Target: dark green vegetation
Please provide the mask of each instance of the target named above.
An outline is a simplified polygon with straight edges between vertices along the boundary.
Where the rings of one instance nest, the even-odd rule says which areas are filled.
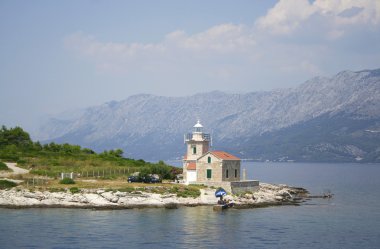
[[[107,176],[110,180],[123,174],[124,176],[138,171],[142,175],[157,174],[164,179],[174,179],[176,174],[181,173],[181,169],[167,165],[162,161],[155,163],[147,162],[141,159],[137,160],[122,157],[123,151],[119,149],[105,151],[101,153],[95,153],[93,150],[76,145],[51,143],[47,144],[42,144],[39,142],[33,142],[28,133],[19,127],[7,129],[4,125],[0,130],[0,159],[10,161],[17,162],[19,166],[31,169],[31,174],[44,175],[52,177],[56,177],[62,172],[72,172],[80,174],[83,176]]]
[[[69,178],[65,178],[59,181],[61,182],[58,183],[63,184],[75,184],[75,181],[73,179]]]
[[[72,194],[79,193],[80,191],[81,190],[77,187],[73,187],[69,189]]]
[[[6,189],[11,188],[17,186],[17,184],[11,181],[5,180],[0,180],[0,189]]]
[[[130,186],[121,188],[110,188],[105,191],[110,191],[117,192],[115,191],[126,192],[136,194],[141,194],[141,192],[144,192],[160,194],[175,194],[177,197],[190,198],[188,197],[195,198],[199,197],[201,193],[199,190],[205,186],[195,185],[186,186],[182,185],[178,185],[172,186],[168,184],[165,185],[161,185],[149,187],[144,186],[138,187],[134,187]]]
[[[9,170],[9,169],[5,163],[1,162],[0,163],[0,170]]]
[[[379,130],[380,124],[380,119],[370,119],[356,116],[356,117],[345,115],[346,114],[332,115],[327,114],[320,117],[286,128],[277,131],[265,133],[259,136],[255,136],[250,138],[236,147],[235,153],[243,151],[244,155],[248,155],[257,160],[286,161],[290,160],[316,162],[380,162],[380,134]]]

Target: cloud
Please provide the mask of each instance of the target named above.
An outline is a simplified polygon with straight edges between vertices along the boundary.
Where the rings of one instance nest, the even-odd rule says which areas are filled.
[[[96,40],[93,36],[85,34],[81,32],[77,32],[66,37],[65,40],[65,45],[70,48],[78,51],[87,56],[91,56],[101,58],[101,59],[114,58],[116,57],[121,58],[138,56],[142,54],[153,53],[159,53],[164,52],[165,48],[160,44],[125,43],[107,42],[101,42]]]
[[[175,44],[179,48],[186,50],[190,50],[194,52],[199,52],[208,51],[225,54],[226,53],[243,52],[255,45],[255,42],[252,34],[250,34],[248,28],[243,25],[223,24],[211,28],[203,32],[196,34],[192,35],[188,35],[183,31],[176,31],[171,33],[166,36],[165,44],[170,45]]]
[[[262,30],[267,30],[274,34],[289,34],[296,30],[301,24],[304,21],[311,16],[315,12],[315,8],[309,4],[308,0],[280,0],[273,8],[268,11],[267,15],[257,20],[256,25]]]
[[[66,48],[95,65],[98,72],[109,74],[120,74],[127,79],[142,85],[154,82],[174,91],[192,90],[196,92],[215,89],[233,91],[238,83],[240,91],[245,91],[278,87],[287,87],[292,84],[300,83],[310,77],[352,68],[360,60],[360,67],[372,67],[374,60],[362,61],[363,57],[374,58],[380,54],[376,49],[363,49],[363,37],[379,37],[380,15],[380,5],[378,1],[362,0],[317,0],[313,2],[306,0],[281,0],[263,16],[254,21],[254,25],[225,23],[211,27],[199,33],[190,34],[183,30],[177,30],[163,35],[161,40],[155,43],[102,41],[91,35],[79,32],[68,35],[65,39]],[[365,41],[365,47],[370,47],[374,42]],[[167,82],[177,82],[171,85]],[[360,53],[354,52],[360,49]]]
[[[174,68],[180,66],[187,66],[190,64],[203,64],[214,60],[218,58],[231,58],[254,52],[255,42],[253,35],[250,29],[246,25],[222,24],[210,28],[202,32],[190,35],[180,29],[165,35],[162,41],[157,43],[128,43],[102,42],[98,40],[93,36],[78,32],[68,35],[64,41],[66,48],[79,54],[90,60],[94,61],[97,67],[101,71],[110,71],[114,72],[127,73],[138,70],[153,71],[162,70],[165,65]],[[230,71],[230,69],[219,69],[216,71]],[[229,75],[225,72],[224,75]]]
[[[87,56],[101,58],[105,59],[110,57],[115,58],[131,58],[140,56],[143,54],[150,54],[161,55],[168,54],[173,49],[185,52],[198,53],[203,53],[206,51],[209,53],[223,54],[244,52],[252,48],[255,44],[252,34],[249,33],[248,28],[243,25],[223,24],[211,28],[205,31],[190,36],[183,31],[175,31],[170,33],[165,36],[164,40],[158,43],[127,43],[101,42],[97,40],[93,36],[87,35],[82,32],[77,32],[66,37],[65,42],[66,47],[77,51]]]
[[[378,26],[380,23],[380,2],[371,0],[316,0],[312,3],[307,0],[280,0],[275,6],[268,11],[266,15],[258,19],[255,23],[260,30],[275,35],[291,35],[298,31],[303,32],[302,28],[306,26],[307,22],[310,22],[316,18],[322,19],[329,24],[324,25],[326,38],[332,39],[341,37],[351,26],[358,25],[363,25]],[[319,30],[318,23],[313,24],[314,29]]]

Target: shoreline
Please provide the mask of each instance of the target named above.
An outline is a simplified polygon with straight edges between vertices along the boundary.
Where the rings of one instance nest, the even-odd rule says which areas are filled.
[[[79,193],[72,194],[68,191],[62,192],[32,191],[22,188],[13,188],[6,190],[0,190],[0,208],[13,209],[42,208],[59,208],[82,209],[105,210],[139,209],[152,208],[157,208],[176,209],[182,207],[211,206],[216,205],[218,199],[214,195],[215,189],[201,189],[201,193],[199,197],[194,198],[190,197],[185,198],[176,196],[175,194],[159,194],[143,192],[135,193],[115,191],[107,191],[103,189],[84,189]],[[232,195],[227,195],[224,199],[234,203],[234,209],[260,208],[275,206],[298,206],[305,202],[311,197],[306,189],[297,187],[290,187],[286,185],[279,185],[264,183],[260,183],[259,189],[253,193],[247,193],[238,196]]]
[[[0,205],[0,209],[12,209],[16,210],[23,209],[78,209],[100,211],[105,210],[119,210],[142,209],[159,208],[172,209],[176,209],[184,207],[198,207],[207,206],[211,207],[216,204],[180,204],[172,203],[175,205],[142,205],[120,206],[90,206],[92,205],[87,206],[65,205],[58,205],[60,204],[52,205]],[[271,203],[249,204],[235,204],[231,209],[246,209],[263,208],[281,206],[299,206],[303,203],[284,202],[282,203]]]

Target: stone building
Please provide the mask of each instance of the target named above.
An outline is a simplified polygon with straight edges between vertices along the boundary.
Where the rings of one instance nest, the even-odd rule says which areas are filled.
[[[222,182],[233,182],[240,181],[240,176],[241,170],[240,159],[224,151],[210,151],[211,135],[203,132],[203,127],[199,121],[194,125],[194,129],[192,133],[185,135],[185,142],[187,146],[187,151],[183,161],[183,170],[184,182],[187,184],[195,183],[195,184],[218,185]]]

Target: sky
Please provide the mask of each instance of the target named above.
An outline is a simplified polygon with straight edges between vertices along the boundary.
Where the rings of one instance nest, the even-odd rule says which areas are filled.
[[[249,0],[245,1],[209,0],[152,0],[124,1],[112,0],[23,1],[15,0],[0,0],[0,123],[9,126],[19,125],[28,130],[34,130],[47,116],[100,104],[114,100],[122,100],[131,95],[145,93],[166,96],[187,96],[202,92],[217,90],[232,93],[242,93],[294,87],[315,76],[331,76],[343,70],[356,70],[380,68],[380,0]]]

